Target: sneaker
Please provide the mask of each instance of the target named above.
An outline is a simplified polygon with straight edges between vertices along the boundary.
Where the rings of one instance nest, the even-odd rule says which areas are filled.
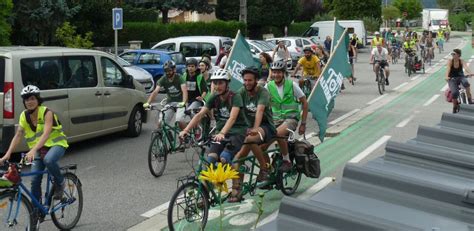
[[[65,182],[64,182],[60,185],[55,187],[55,189],[53,197],[54,200],[61,200],[63,197],[65,186]]]
[[[288,160],[283,160],[283,162],[279,169],[279,171],[283,172],[287,172],[291,170],[292,167],[292,163]]]
[[[390,80],[386,79],[385,83],[388,87],[389,83],[389,81]]]
[[[271,186],[269,178],[269,174],[268,170],[262,168],[257,176],[257,180],[256,178],[257,183],[257,187],[261,189],[272,189],[272,184]]]

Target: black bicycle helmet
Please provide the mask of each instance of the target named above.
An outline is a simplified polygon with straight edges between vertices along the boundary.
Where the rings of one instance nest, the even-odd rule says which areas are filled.
[[[169,60],[165,62],[163,66],[163,67],[165,71],[169,69],[174,69],[176,67],[175,63],[171,60]]]
[[[305,46],[303,50],[303,52],[304,52],[308,51],[313,52],[312,48],[309,46]]]
[[[194,58],[190,58],[186,60],[186,66],[191,65],[193,65],[197,67],[198,65],[198,61]]]
[[[252,66],[248,67],[247,67],[241,71],[241,74],[242,76],[248,73],[252,73],[256,78],[257,79],[259,79],[260,74],[259,73],[258,69],[256,67]]]

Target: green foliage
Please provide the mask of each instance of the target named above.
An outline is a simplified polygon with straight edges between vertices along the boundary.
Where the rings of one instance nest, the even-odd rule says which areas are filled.
[[[301,9],[300,13],[295,20],[297,22],[301,22],[308,21],[312,20],[315,15],[323,12],[323,5],[322,0],[301,0]]]
[[[121,8],[123,8],[124,18],[127,22],[157,22],[159,17],[159,12],[157,9],[153,8],[147,8],[149,9],[134,7],[128,4],[126,4]]]
[[[77,5],[72,7],[66,0],[40,0],[36,1],[22,0],[16,0],[14,6],[14,21],[12,39],[16,44],[23,45],[53,45],[56,43],[54,35],[57,28],[79,12],[81,6]]]
[[[365,27],[367,31],[372,31],[370,32],[378,31],[381,23],[380,18],[367,17],[363,17],[362,19],[364,23]]]
[[[447,9],[451,12],[449,13],[468,12],[474,12],[474,0],[437,0],[438,5],[443,9]]]
[[[300,36],[307,30],[308,30],[313,23],[314,22],[308,21],[306,22],[292,23],[288,28],[288,36]]]
[[[13,6],[12,0],[0,0],[0,46],[10,45],[10,39],[11,27],[9,22],[8,21],[12,12]]]
[[[76,27],[71,25],[69,22],[65,22],[62,26],[57,29],[55,35],[59,42],[63,45],[67,47],[76,48],[85,48],[89,49],[93,47],[93,43],[91,40],[93,32],[87,32],[83,38],[80,34],[76,34]]]
[[[324,21],[329,21],[334,20],[334,16],[328,13],[327,14],[323,14],[315,15],[314,19],[313,17],[313,22]]]
[[[221,20],[227,21],[229,20],[233,20],[238,21],[239,19],[239,14],[240,6],[239,8],[240,1],[218,0],[217,0],[216,13],[216,17]]]
[[[340,20],[352,20],[359,19],[362,17],[366,17],[381,18],[381,0],[352,1],[354,0],[333,0],[330,8],[332,13]]]
[[[421,15],[421,14],[423,7],[420,0],[394,0],[392,4],[399,9],[399,10],[403,15],[403,12],[407,12],[407,16],[406,19],[415,19],[422,16]]]
[[[383,8],[382,11],[382,15],[384,20],[390,20],[398,18],[401,16],[400,10],[396,7],[392,5],[390,5],[388,6]]]
[[[240,22],[230,21],[226,22],[222,21],[217,21],[213,22],[207,23],[202,22],[188,23],[175,23],[167,24],[143,22],[126,22],[123,30],[119,32],[119,44],[128,44],[128,41],[135,40],[143,40],[142,47],[150,47],[162,40],[169,38],[181,36],[202,35],[216,35],[234,38],[239,28],[243,33],[245,30],[245,24]]]
[[[161,11],[163,16],[161,21],[164,23],[168,23],[168,11],[171,9],[176,9],[186,11],[195,11],[199,13],[212,13],[215,7],[209,4],[208,0],[139,0],[141,1],[133,0],[125,0],[126,3],[132,4],[136,6],[147,8],[155,8]]]
[[[461,13],[457,14],[450,14],[449,17],[449,21],[452,30],[463,31],[464,31],[468,28],[466,28],[466,23],[472,22],[474,15],[474,14],[470,13]]]

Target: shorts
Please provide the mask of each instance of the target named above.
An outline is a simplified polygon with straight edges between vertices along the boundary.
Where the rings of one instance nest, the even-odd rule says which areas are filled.
[[[265,132],[265,136],[263,138],[263,142],[261,143],[267,143],[273,140],[273,139],[276,135],[276,129],[271,127],[270,125],[266,124],[261,124],[261,126],[260,126],[263,130]]]
[[[382,60],[382,61],[377,60],[376,62],[375,60],[374,66],[377,62],[378,63],[380,67],[384,68],[389,66],[389,64],[386,60]]]
[[[296,131],[298,124],[298,120],[292,118],[288,118],[290,119],[287,119],[275,121],[275,125],[277,128],[283,124],[286,124],[287,128],[293,131]]]
[[[189,116],[186,116],[185,114],[185,110],[182,106],[181,108],[177,108],[175,112],[173,109],[172,109],[165,111],[164,116],[164,120],[166,124],[172,127],[174,127],[175,121],[180,122],[189,122],[190,120]],[[160,114],[161,117],[161,112],[159,112]],[[175,117],[176,114],[176,119]]]
[[[448,85],[451,91],[451,93],[454,99],[458,98],[460,93],[458,88],[460,84],[461,85],[465,88],[469,88],[470,86],[470,85],[466,77],[464,76],[460,77],[453,77],[448,81]]]
[[[225,136],[225,137],[230,140],[230,145],[228,144],[224,145],[219,143],[216,143],[212,142],[210,146],[209,153],[215,153],[219,155],[219,158],[224,150],[225,151],[229,153],[233,156],[240,150],[244,142],[245,136],[242,134],[229,134]]]

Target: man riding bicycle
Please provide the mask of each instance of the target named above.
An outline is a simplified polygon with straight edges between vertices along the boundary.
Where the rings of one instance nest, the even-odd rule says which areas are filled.
[[[173,61],[169,60],[163,65],[166,76],[161,77],[157,82],[155,90],[152,92],[147,100],[143,105],[144,108],[150,108],[150,102],[154,100],[161,88],[165,89],[167,93],[167,104],[175,102],[179,104],[176,113],[176,121],[178,121],[178,126],[182,129],[186,126],[184,105],[188,100],[188,93],[186,83],[184,79],[179,76],[176,72],[176,66]],[[170,126],[174,126],[172,121],[175,116],[175,110],[167,110],[165,113],[165,118],[161,118]]]
[[[4,156],[0,160],[0,165],[9,159],[21,140],[21,136],[24,136],[27,144],[30,150],[26,155],[27,162],[33,161],[31,172],[42,171],[47,168],[53,177],[55,186],[54,199],[58,200],[62,198],[65,186],[64,178],[60,171],[58,163],[59,159],[63,156],[68,146],[67,138],[62,130],[62,126],[56,114],[46,107],[41,105],[43,101],[40,95],[40,89],[32,85],[28,85],[20,91],[23,102],[26,109],[20,114],[19,125],[15,135],[12,140],[8,149]],[[31,193],[39,202],[41,197],[41,183],[43,175],[34,175],[31,184]]]
[[[417,63],[418,61],[418,57],[416,53],[416,41],[409,36],[407,36],[406,40],[403,44],[403,48],[406,54],[405,59],[405,67],[408,68],[412,68],[407,66],[408,64],[408,60],[409,56],[414,56],[414,62]]]
[[[385,72],[385,78],[386,76],[385,83],[387,85],[389,85],[389,73],[390,75],[388,61],[390,57],[386,48],[383,48],[381,44],[379,44],[372,50],[369,62],[374,65],[373,71],[375,72],[376,76],[376,80],[377,82],[379,77],[378,75],[380,67],[384,68]]]
[[[272,79],[266,86],[266,88],[269,92],[271,97],[270,102],[273,114],[273,120],[277,129],[277,137],[284,137],[289,135],[288,129],[294,131],[298,128],[298,123],[301,119],[299,130],[300,135],[304,134],[306,130],[306,122],[308,111],[308,104],[305,95],[299,86],[294,82],[286,78],[286,66],[281,60],[273,63],[271,67]],[[288,153],[288,144],[286,140],[282,139],[277,139],[278,144],[283,158],[283,162],[279,170],[285,172],[291,170],[292,165]],[[304,112],[301,115],[300,104]],[[266,144],[268,147],[272,142]]]
[[[300,68],[303,67],[303,78],[299,80],[299,86],[302,87],[304,82],[305,77],[306,78],[310,78],[309,79],[311,83],[311,88],[313,88],[317,80],[321,73],[320,59],[315,55],[314,54],[312,49],[308,46],[307,46],[303,49],[304,53],[304,57],[300,58],[296,67],[291,77],[295,77]]]
[[[448,59],[446,76],[445,78],[448,83],[453,98],[452,103],[453,101],[453,113],[457,113],[459,111],[460,105],[459,107],[460,102],[458,100],[459,94],[458,86],[463,85],[466,90],[466,92],[468,99],[468,103],[472,105],[472,97],[469,83],[464,73],[463,69],[470,75],[472,74],[465,61],[461,59],[461,49],[454,49],[452,54],[453,58],[449,60]]]

